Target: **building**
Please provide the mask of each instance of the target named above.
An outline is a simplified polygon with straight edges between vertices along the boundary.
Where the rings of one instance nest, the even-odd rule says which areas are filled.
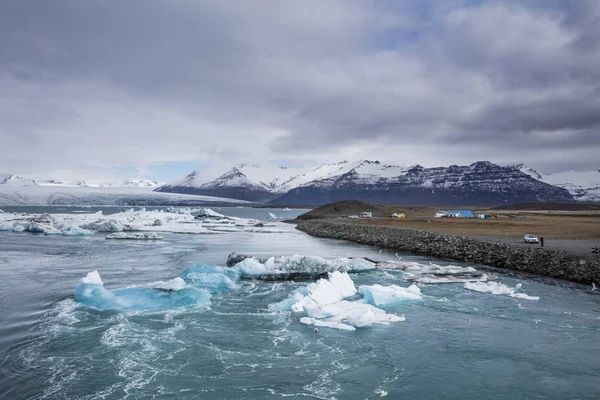
[[[472,212],[471,210],[439,210],[435,215],[435,217],[461,218],[475,218],[475,216]]]

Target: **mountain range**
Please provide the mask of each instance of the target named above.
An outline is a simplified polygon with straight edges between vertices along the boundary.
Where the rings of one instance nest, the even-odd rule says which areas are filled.
[[[222,197],[273,204],[293,204],[316,205],[350,199],[386,204],[457,205],[497,205],[536,201],[600,201],[600,171],[579,172],[573,171],[545,176],[524,164],[503,166],[483,161],[464,166],[453,165],[446,167],[425,168],[419,165],[406,166],[381,163],[377,161],[362,160],[354,162],[345,161],[312,167],[294,168],[282,168],[271,165],[264,166],[249,164],[241,164],[213,177],[205,170],[196,170],[179,180],[156,188],[156,192],[183,193]]]

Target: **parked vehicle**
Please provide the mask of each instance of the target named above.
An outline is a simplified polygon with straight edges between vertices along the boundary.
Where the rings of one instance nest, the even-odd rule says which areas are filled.
[[[535,235],[527,234],[524,238],[525,243],[538,243],[539,241],[537,237]]]
[[[372,218],[372,212],[361,212],[360,214],[360,218]]]

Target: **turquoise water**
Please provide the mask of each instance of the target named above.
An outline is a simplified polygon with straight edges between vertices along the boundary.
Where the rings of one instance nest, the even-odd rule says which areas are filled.
[[[270,311],[268,305],[282,300],[304,283],[241,281],[226,290],[210,290],[210,298],[199,297],[182,308],[180,303],[167,303],[149,311],[100,311],[77,303],[73,297],[80,278],[97,269],[109,291],[180,277],[193,264],[224,265],[228,252],[238,251],[262,256],[293,253],[317,255],[327,258],[361,256],[382,260],[396,258],[395,254],[370,247],[310,237],[283,223],[284,234],[234,233],[222,235],[189,235],[163,234],[165,240],[150,242],[108,241],[101,235],[79,238],[0,232],[0,398],[13,399],[174,399],[377,399],[387,392],[387,399],[596,399],[600,398],[600,297],[585,287],[560,282],[501,275],[499,281],[512,287],[521,282],[524,293],[540,297],[539,302],[466,290],[462,284],[420,285],[424,299],[385,309],[406,316],[406,321],[349,332],[301,325],[296,316]],[[375,271],[351,275],[356,285],[380,283],[409,286],[400,271]],[[399,254],[404,261],[448,263],[443,261]],[[224,211],[244,216],[246,209]]]

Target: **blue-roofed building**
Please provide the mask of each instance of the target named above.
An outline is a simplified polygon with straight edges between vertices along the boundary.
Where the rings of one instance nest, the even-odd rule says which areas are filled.
[[[446,214],[448,217],[461,218],[475,218],[475,217],[471,210],[448,210],[447,209]]]

